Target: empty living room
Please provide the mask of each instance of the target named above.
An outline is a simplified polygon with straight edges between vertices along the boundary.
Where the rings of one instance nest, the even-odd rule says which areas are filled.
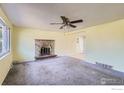
[[[6,86],[9,85],[124,85],[124,3],[0,3],[0,85]]]

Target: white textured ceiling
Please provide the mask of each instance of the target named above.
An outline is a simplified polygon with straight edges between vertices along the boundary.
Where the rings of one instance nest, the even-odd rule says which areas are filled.
[[[60,16],[65,16],[69,18],[71,20],[79,19],[83,19],[85,21],[82,23],[74,24],[77,25],[77,28],[69,29],[71,30],[75,30],[87,27],[92,26],[109,22],[124,18],[124,4],[84,4],[86,3],[80,4],[82,3],[78,4],[59,4],[55,3],[57,4],[52,3],[52,4],[47,3],[47,4],[42,3],[40,4],[1,4],[1,6],[8,17],[15,26],[24,27],[37,28],[45,30],[56,31],[60,31],[59,29],[60,25],[50,25],[50,23],[55,22],[62,22]]]

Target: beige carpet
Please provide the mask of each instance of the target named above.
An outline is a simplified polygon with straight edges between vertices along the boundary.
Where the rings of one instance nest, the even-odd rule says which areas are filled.
[[[4,82],[3,81],[3,85],[100,85],[102,84],[117,85],[115,84],[119,85],[124,84],[124,82],[120,82],[124,79],[117,77],[113,76],[101,71],[97,70],[93,68],[92,68],[90,64],[85,62],[81,60],[76,59],[71,57],[57,57],[53,58],[41,60],[36,61],[32,62],[23,63],[19,64],[15,64],[8,74]]]

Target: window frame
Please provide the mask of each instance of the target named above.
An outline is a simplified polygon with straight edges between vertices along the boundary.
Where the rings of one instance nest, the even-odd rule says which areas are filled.
[[[7,32],[8,36],[7,34],[8,38],[8,48],[4,53],[0,53],[0,59],[4,57],[10,53],[11,51],[11,33],[10,29],[8,25],[6,25],[6,23],[0,16],[0,23],[4,26],[6,26],[8,30]]]

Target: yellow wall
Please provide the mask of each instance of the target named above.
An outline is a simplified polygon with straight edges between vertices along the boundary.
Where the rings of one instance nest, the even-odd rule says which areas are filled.
[[[30,61],[34,60],[35,54],[35,41],[33,40],[38,39],[50,39],[55,40],[55,54],[60,55],[66,55],[66,47],[69,47],[66,44],[66,38],[64,38],[64,33],[60,32],[44,31],[37,29],[21,28],[14,27],[14,40],[13,38],[14,42],[13,40],[14,46],[14,57],[13,57],[15,61]]]
[[[83,59],[83,58],[82,54],[81,54],[77,52],[76,53],[75,45],[74,45],[76,41],[75,37],[69,37],[66,35],[67,34],[62,32],[56,31],[58,32],[52,31],[47,31],[36,29],[26,28],[18,27],[14,27],[13,44],[14,49],[13,50],[13,54],[14,52],[13,57],[15,59],[12,59],[16,62],[21,62],[30,61],[34,60],[35,54],[35,41],[33,40],[38,39],[46,39],[55,40],[55,54],[57,54],[59,56],[71,56],[77,58]],[[71,40],[75,39],[74,40],[74,41]],[[70,42],[71,41],[73,42]]]
[[[6,76],[10,68],[10,67],[12,60],[12,52],[11,52],[7,55],[5,56],[7,57],[1,58],[0,59],[0,83],[1,85]],[[12,25],[7,18],[1,9],[0,7],[0,16],[6,23],[10,28],[11,30],[12,31]],[[11,32],[11,33],[12,33],[12,32]]]
[[[83,57],[86,61],[94,63],[97,62],[99,62],[112,65],[113,66],[115,67],[113,68],[124,72],[124,20],[119,20],[117,21],[105,24],[95,26],[80,30],[72,32],[67,33],[68,38],[70,38],[70,42],[68,42],[70,46],[73,46],[77,43],[73,40],[77,37],[75,36],[82,35],[80,36],[84,35],[85,37],[84,44],[85,42],[85,46]],[[72,51],[77,47],[72,47],[72,50],[70,47],[70,51]]]
[[[67,53],[68,56],[74,57],[80,59],[84,59],[84,54],[79,52],[77,48],[80,48],[78,47],[77,46],[77,38],[84,35],[84,33],[80,34],[79,34],[75,32],[75,34],[72,34],[68,32],[66,33],[65,34],[66,38],[66,42],[68,42],[65,44],[69,46],[65,48],[68,48],[65,50],[68,50]]]
[[[124,57],[123,59],[124,51],[124,42],[123,44],[124,38],[124,20],[120,20],[113,22],[95,26],[79,30],[71,32],[61,33],[63,32],[56,32],[44,31],[36,29],[22,28],[14,27],[14,40],[13,38],[14,46],[14,60],[21,61],[27,61],[34,60],[35,52],[34,38],[35,39],[51,39],[55,40],[55,53],[58,55],[65,55],[75,57],[77,58],[86,60],[86,61],[94,63],[97,62],[108,64],[114,66],[114,69],[121,70],[119,71],[124,71]],[[77,52],[76,45],[76,38],[79,36],[84,36],[85,38],[84,43],[85,47],[84,52],[83,54]]]

